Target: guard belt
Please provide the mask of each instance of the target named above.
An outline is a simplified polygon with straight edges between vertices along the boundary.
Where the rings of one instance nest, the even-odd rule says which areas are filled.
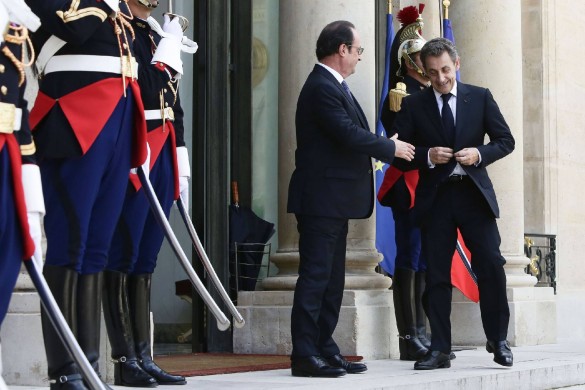
[[[22,113],[22,109],[16,108],[14,104],[0,102],[0,133],[10,134],[15,131],[19,131],[21,127]]]
[[[138,78],[138,64],[133,56],[129,62],[127,57],[102,56],[96,55],[59,55],[51,58],[46,65],[44,71],[45,75],[55,72],[100,72],[107,73],[122,74],[127,77]]]
[[[163,109],[145,110],[145,119],[148,120],[162,120],[162,119],[170,121],[174,121],[175,118],[173,109],[171,107],[167,107]]]

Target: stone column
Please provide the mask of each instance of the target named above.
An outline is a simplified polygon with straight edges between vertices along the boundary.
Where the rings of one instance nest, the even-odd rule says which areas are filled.
[[[375,28],[374,23],[375,3],[356,0],[334,2],[323,0],[298,0],[294,2],[280,2],[279,153],[279,221],[278,232],[279,250],[270,259],[279,269],[278,274],[264,280],[262,286],[265,291],[241,292],[238,296],[239,307],[247,322],[247,327],[241,330],[234,329],[234,351],[253,353],[290,353],[290,312],[299,263],[298,238],[295,216],[286,213],[286,206],[289,180],[294,169],[294,153],[296,148],[295,127],[295,115],[297,98],[306,79],[316,62],[315,53],[315,44],[319,34],[325,25],[336,20],[345,19],[353,22],[361,37],[362,46],[366,48],[355,74],[348,78],[348,84],[367,115],[370,127],[374,129],[377,98],[375,94]],[[391,345],[397,341],[391,293],[388,289],[392,280],[375,272],[374,268],[380,260],[380,255],[375,248],[375,218],[350,221],[348,238],[346,270],[346,286],[337,333],[342,353],[349,355],[360,355],[372,358],[386,358],[390,356]],[[351,334],[355,337],[341,336]]]
[[[462,1],[452,1],[449,11],[461,60],[461,82],[487,87],[491,90],[511,129],[516,141],[516,147],[513,153],[492,165],[488,169],[496,190],[500,207],[501,217],[498,223],[502,240],[501,250],[507,262],[506,269],[511,316],[508,339],[515,345],[527,345],[556,342],[556,330],[555,301],[552,288],[535,288],[536,278],[525,273],[524,269],[530,260],[523,253],[524,215],[523,123],[522,40],[520,27],[521,19],[521,2],[511,2],[504,0],[480,0],[472,2]],[[479,321],[479,310],[476,304],[472,306],[461,299],[454,303],[452,322],[454,343],[474,344],[484,342],[484,336],[480,326],[470,326],[469,317]],[[532,327],[531,323],[538,323],[539,327]]]

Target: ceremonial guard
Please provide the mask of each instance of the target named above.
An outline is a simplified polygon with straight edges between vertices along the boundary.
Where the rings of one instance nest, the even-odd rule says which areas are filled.
[[[159,385],[179,385],[187,383],[184,377],[169,374],[156,365],[152,356],[150,305],[151,279],[164,236],[163,232],[152,213],[146,196],[135,173],[131,173],[123,210],[116,229],[105,274],[104,311],[115,367],[115,385],[149,387]],[[134,15],[132,25],[136,34],[135,51],[139,66],[139,83],[144,104],[148,131],[147,138],[150,152],[149,163],[143,166],[167,218],[174,200],[183,201],[188,207],[188,180],[190,176],[190,167],[188,154],[184,139],[183,114],[178,93],[179,79],[183,71],[180,55],[182,50],[194,53],[197,48],[195,43],[183,37],[183,32],[179,17],[164,16],[165,20],[162,28],[150,14],[158,4],[158,0],[129,0],[128,4]]]
[[[415,226],[411,209],[414,203],[414,191],[418,182],[418,171],[403,172],[392,166],[387,169],[377,197],[383,206],[391,206],[395,225],[395,237],[386,237],[390,240],[395,238],[396,246],[396,255],[395,272],[393,276],[393,296],[397,326],[399,333],[400,360],[417,360],[425,355],[430,344],[426,336],[426,318],[422,305],[426,265],[421,252],[421,229]],[[419,9],[414,6],[405,7],[396,15],[402,26],[393,41],[391,51],[392,71],[397,70],[391,76],[389,85],[391,89],[383,105],[381,119],[389,138],[394,135],[391,131],[397,112],[400,110],[402,97],[426,88],[429,84],[419,57],[421,49],[426,41],[421,35],[423,24],[421,14],[425,4],[421,4]]]
[[[30,261],[32,256],[40,267],[42,263],[41,232],[41,219],[45,211],[42,193],[40,172],[35,160],[35,145],[32,139],[28,119],[27,102],[24,98],[25,84],[25,67],[30,65],[33,60],[34,54],[28,34],[29,30],[35,30],[40,26],[40,21],[21,0],[0,0],[0,164],[0,326],[6,316],[10,300],[23,260]],[[2,377],[1,347],[0,350],[0,390],[8,389]]]
[[[39,92],[31,113],[31,125],[37,148],[47,212],[44,221],[47,243],[46,261],[43,272],[49,286],[64,316],[92,366],[98,372],[101,303],[103,275],[114,230],[122,209],[129,170],[143,163],[146,158],[146,149],[144,111],[137,82],[138,68],[133,51],[134,32],[130,23],[132,16],[125,0],[25,0],[41,20],[43,25],[33,36],[33,43],[38,54],[36,64],[39,80]],[[78,367],[67,352],[42,310],[42,325],[48,364],[48,374],[52,389],[85,389]]]

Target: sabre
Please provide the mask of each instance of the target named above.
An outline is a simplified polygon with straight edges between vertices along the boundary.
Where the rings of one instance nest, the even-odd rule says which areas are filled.
[[[228,308],[228,309],[234,318],[236,327],[240,328],[245,325],[245,321],[232,302],[229,296],[220,281],[203,247],[192,222],[184,206],[184,202],[179,195],[179,199],[175,203],[186,226],[194,246],[199,256],[217,291]]]
[[[92,390],[106,390],[106,387],[92,367],[79,345],[67,323],[45,279],[32,259],[24,260],[25,266],[38,293],[42,305],[50,321],[63,343],[69,353],[72,357],[79,368],[86,382]]]
[[[173,2],[174,1],[170,0],[168,2],[168,12],[164,13],[165,15],[169,15],[171,19],[176,18],[174,17],[179,18],[179,23],[181,26],[183,31],[187,31],[186,30],[189,26],[189,20],[185,17],[184,16],[173,13]]]
[[[226,331],[230,326],[230,322],[217,305],[204,286],[192,266],[184,252],[165,215],[149,180],[144,171],[142,165],[137,169],[137,173],[150,205],[154,216],[162,229],[170,245],[188,276],[192,284],[211,311],[217,322],[217,326],[220,331]]]

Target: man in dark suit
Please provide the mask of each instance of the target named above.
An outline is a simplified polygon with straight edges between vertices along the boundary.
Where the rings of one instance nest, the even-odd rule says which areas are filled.
[[[513,366],[513,356],[506,338],[509,319],[509,309],[506,294],[505,260],[498,249],[501,241],[496,222],[499,212],[496,195],[485,167],[512,152],[514,148],[514,138],[490,91],[484,88],[464,84],[456,81],[456,72],[459,68],[460,60],[453,43],[443,38],[437,38],[427,42],[421,51],[421,60],[433,87],[404,98],[393,128],[405,140],[415,145],[415,158],[410,162],[396,161],[394,165],[404,170],[419,169],[420,178],[416,189],[415,218],[421,226],[423,250],[427,260],[427,285],[423,300],[432,331],[431,348],[425,358],[415,363],[415,369],[450,368],[451,332],[450,316],[452,293],[450,275],[452,255],[455,249],[458,228],[472,254],[472,268],[477,276],[480,295],[480,307],[483,325],[487,340],[486,350],[494,353],[494,361],[505,366]],[[489,135],[489,142],[484,144],[485,134]]]
[[[317,39],[316,52],[318,61],[303,87],[298,100],[296,115],[296,135],[297,139],[296,166],[289,185],[288,212],[295,213],[298,222],[300,263],[291,317],[292,351],[292,376],[326,376],[333,377],[366,371],[367,367],[360,363],[351,363],[344,359],[332,336],[338,321],[344,287],[346,242],[349,218],[368,218],[373,211],[374,195],[372,165],[370,156],[389,163],[397,156],[409,160],[413,158],[414,147],[401,141],[378,136],[370,132],[365,115],[343,80],[353,73],[363,51],[358,33],[352,23],[345,21],[335,21],[326,26]]]

